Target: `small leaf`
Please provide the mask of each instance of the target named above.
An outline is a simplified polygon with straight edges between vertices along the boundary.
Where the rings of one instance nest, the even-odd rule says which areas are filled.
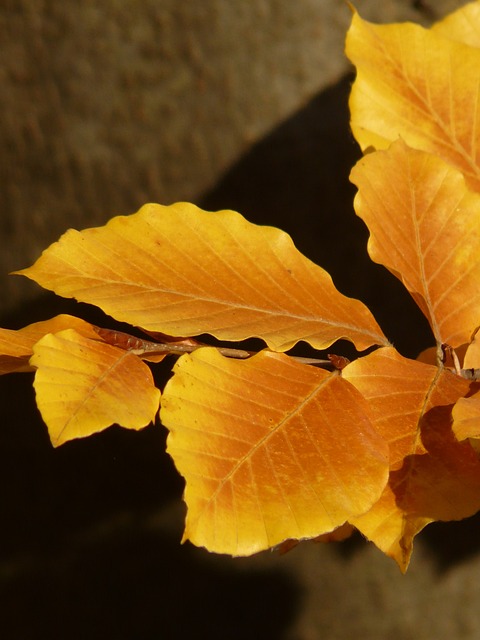
[[[115,423],[126,428],[138,430],[148,425],[155,417],[159,405],[160,391],[155,388],[150,370],[137,356],[102,342],[87,338],[70,329],[54,334],[45,335],[34,347],[31,365],[37,368],[34,384],[38,407],[46,424],[53,445],[58,446],[71,439],[84,437],[103,430]]]
[[[467,393],[469,386],[467,381],[449,371],[401,357],[393,348],[383,348],[348,365],[342,373],[362,394],[369,403],[375,427],[390,445],[390,478],[381,498],[368,512],[349,521],[384,552],[396,560],[403,572],[407,569],[412,550],[414,536],[427,524],[436,520],[458,520],[472,515],[480,509],[480,461],[469,444],[457,442],[452,431],[452,407],[458,399]]]
[[[31,268],[19,272],[60,295],[97,305],[113,317],[152,332],[160,332],[175,336],[192,336],[209,333],[223,340],[239,341],[254,336],[262,337],[273,350],[286,351],[301,339],[318,348],[324,348],[341,338],[352,340],[358,349],[387,342],[368,308],[359,301],[345,297],[336,290],[329,275],[298,252],[287,234],[275,228],[253,225],[233,211],[208,213],[190,204],[180,203],[172,206],[146,205],[135,215],[114,218],[104,227],[88,229],[81,232],[70,230],[46,250]]]
[[[248,555],[274,546],[288,539],[309,539],[334,530],[352,516],[365,512],[380,496],[388,475],[388,450],[383,440],[371,426],[366,402],[353,386],[334,373],[297,363],[287,356],[265,351],[247,360],[237,361],[224,358],[213,348],[203,348],[190,355],[181,356],[176,365],[174,377],[167,383],[162,400],[161,420],[170,431],[167,449],[186,481],[185,498],[188,510],[184,538],[211,551],[236,555]]]
[[[33,345],[48,333],[55,333],[68,328],[72,328],[85,337],[96,338],[96,332],[91,324],[73,316],[62,314],[48,320],[34,323],[17,330],[12,330],[0,328],[0,375],[15,372],[33,371],[34,367],[30,365],[29,361],[33,351]]]
[[[480,333],[476,330],[471,340],[466,349],[463,359],[463,368],[480,369]]]
[[[362,149],[372,147],[382,149],[398,138],[402,138],[409,146],[436,154],[463,173],[470,188],[480,191],[480,167],[478,161],[480,149],[480,50],[410,23],[383,25],[376,25],[363,20],[355,13],[347,38],[346,53],[358,71],[350,96],[351,124],[353,132]]]
[[[369,154],[362,158],[352,170],[351,178],[359,190],[355,200],[355,210],[368,226],[370,233],[368,250],[372,260],[384,265],[403,282],[429,321],[437,342],[456,347],[469,341],[473,331],[479,324],[480,310],[480,196],[466,188],[462,174],[433,155],[412,149],[399,140],[387,150]]]

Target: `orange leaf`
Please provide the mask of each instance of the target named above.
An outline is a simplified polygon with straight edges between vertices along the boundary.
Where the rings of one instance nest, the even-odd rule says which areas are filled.
[[[154,420],[158,408],[160,393],[155,387],[150,369],[137,356],[102,342],[84,337],[74,330],[70,329],[54,334],[48,334],[34,345],[31,363],[37,370],[34,383],[37,405],[48,428],[52,444],[57,446],[69,440],[87,436],[100,431],[115,423],[130,429],[141,429]]]
[[[404,358],[392,348],[383,348],[348,365],[343,372],[344,377],[356,386],[369,403],[375,427],[390,445],[390,480],[380,500],[366,513],[349,521],[388,555],[394,558],[403,572],[408,567],[415,535],[427,524],[436,520],[457,520],[471,515],[480,509],[480,461],[469,444],[457,442],[452,431],[452,405],[468,391],[468,382],[447,370]]]
[[[253,225],[233,211],[208,213],[190,204],[181,203],[167,207],[150,203],[131,216],[114,218],[104,227],[87,229],[82,232],[70,230],[46,250],[33,267],[19,272],[58,294],[97,305],[113,317],[144,329],[176,336],[191,336],[209,333],[220,339],[238,341],[253,336],[262,337],[273,350],[286,351],[301,339],[318,348],[325,348],[342,337],[353,341],[358,349],[387,342],[367,307],[360,302],[341,295],[335,288],[329,275],[298,252],[287,234],[275,228]]]
[[[372,260],[384,265],[403,282],[429,321],[437,341],[456,347],[469,341],[473,330],[478,326],[480,314],[480,196],[466,189],[462,174],[431,154],[411,149],[400,140],[392,144],[388,150],[369,154],[360,160],[352,170],[351,178],[359,190],[355,200],[355,211],[366,223],[370,231],[368,250]]]
[[[186,479],[185,499],[188,509],[184,538],[215,552],[236,555],[248,555],[274,546],[288,539],[307,539],[332,531],[353,515],[363,513],[377,500],[388,478],[387,445],[371,426],[365,401],[353,386],[334,373],[297,363],[285,355],[264,351],[247,360],[237,361],[224,358],[213,348],[203,348],[190,355],[181,357],[174,368],[175,374],[166,386],[162,401],[161,420],[170,431],[167,448],[179,471]]]
[[[347,522],[339,527],[328,533],[313,538],[312,541],[316,543],[325,543],[340,542],[345,540],[351,536],[354,532],[355,528]],[[285,554],[294,548],[299,544],[299,540],[292,540],[290,539],[283,542],[275,548],[281,554]]]
[[[34,367],[30,365],[29,360],[33,352],[33,345],[48,333],[55,333],[68,328],[72,328],[85,337],[96,338],[94,327],[89,323],[73,316],[62,314],[48,320],[31,324],[19,330],[12,330],[0,328],[0,375],[15,372],[33,371]]]
[[[371,146],[378,149],[385,148],[394,140],[400,137],[409,145],[438,155],[461,171],[472,189],[480,190],[480,168],[478,163],[480,135],[480,101],[478,93],[480,85],[480,50],[411,23],[382,25],[368,23],[355,14],[347,38],[346,53],[358,70],[350,97],[351,125],[356,138],[363,150]]]
[[[463,360],[463,367],[467,369],[469,368],[476,369],[480,369],[480,333],[476,330],[467,348]]]

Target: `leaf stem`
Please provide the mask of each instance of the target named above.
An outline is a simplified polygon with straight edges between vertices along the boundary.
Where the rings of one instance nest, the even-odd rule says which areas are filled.
[[[191,353],[200,348],[205,347],[216,348],[220,354],[228,358],[241,359],[246,359],[256,354],[258,352],[226,347],[218,347],[201,343],[191,344],[157,343],[148,341],[144,341],[144,348],[134,349],[130,351],[140,356],[144,354],[156,355],[181,355],[185,353]],[[304,364],[320,366],[332,366],[331,360],[296,356],[289,356],[294,360]]]
[[[140,357],[147,355],[175,355],[179,356],[186,353],[191,353],[200,348],[204,347],[211,346],[197,341],[191,338],[181,339],[163,342],[156,342],[135,337],[123,332],[97,327],[94,328],[101,339],[111,345],[125,350]],[[246,359],[256,354],[258,352],[228,347],[214,346],[221,355],[229,358],[242,359]],[[289,356],[294,360],[303,364],[335,368],[335,366],[330,359],[323,359],[295,356]]]

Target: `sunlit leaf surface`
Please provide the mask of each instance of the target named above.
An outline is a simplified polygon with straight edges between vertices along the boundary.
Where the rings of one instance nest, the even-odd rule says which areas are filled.
[[[390,479],[380,500],[365,514],[349,521],[385,553],[394,558],[404,572],[408,566],[414,537],[427,523],[438,520],[456,520],[470,516],[480,509],[480,461],[469,443],[458,443],[452,431],[452,408],[455,402],[469,390],[468,382],[449,371],[404,358],[392,348],[385,348],[352,362],[342,373],[362,394],[369,403],[375,427],[390,445]]]
[[[436,340],[455,347],[468,342],[480,319],[480,195],[467,189],[460,173],[433,155],[407,147],[402,141],[397,141],[387,150],[369,154],[360,160],[352,171],[351,178],[359,190],[355,200],[356,213],[366,222],[370,232],[368,248],[371,259],[384,265],[403,282],[428,319]]]
[[[468,438],[480,439],[480,393],[478,390],[475,394],[467,398],[460,398],[453,408],[453,431],[458,440],[462,441]]]
[[[12,330],[0,328],[0,375],[13,372],[30,371],[34,369],[30,364],[29,360],[33,352],[33,345],[48,333],[55,333],[65,329],[72,328],[82,335],[94,339],[98,337],[92,325],[79,318],[70,315],[62,314],[48,320],[34,323],[17,330]]]
[[[479,148],[480,144],[480,49],[471,46],[411,23],[382,25],[368,23],[355,14],[347,38],[346,53],[356,67],[357,75],[350,98],[351,124],[355,136],[363,150],[371,146],[377,149],[385,148],[394,140],[401,138],[409,145],[438,155],[464,173],[467,182],[472,189],[480,190]]]
[[[71,439],[84,437],[100,431],[115,423],[128,429],[141,429],[154,420],[159,405],[160,391],[155,388],[150,370],[137,356],[102,342],[84,337],[76,331],[70,329],[54,334],[48,334],[35,344],[31,364],[37,369],[34,384],[38,407],[47,426],[52,443],[57,446]]]
[[[246,361],[235,361],[222,357],[215,349],[205,348],[179,360],[174,369],[175,375],[166,386],[162,400],[161,419],[169,430],[168,451],[186,481],[185,498],[188,510],[184,538],[213,551],[235,555],[247,555],[276,545],[287,539],[307,539],[332,531],[351,517],[365,512],[381,494],[388,476],[388,447],[370,424],[367,404],[356,389],[338,374],[297,363],[285,355],[262,352]]]
[[[448,15],[443,19],[432,26],[431,30],[441,36],[453,39],[473,47],[480,48],[480,4],[479,0],[466,4],[456,11]]]
[[[361,350],[375,343],[385,344],[386,340],[368,308],[360,302],[344,296],[336,290],[329,275],[298,252],[287,234],[275,228],[253,225],[233,211],[208,213],[190,204],[181,203],[172,206],[146,205],[135,215],[113,218],[106,226],[82,231],[71,230],[47,249],[33,266],[20,272],[57,294],[97,305],[115,318],[151,331],[158,331],[174,336],[193,336],[208,332],[221,339],[237,341],[254,336],[262,337],[273,350],[285,351],[302,339],[317,348],[325,348],[341,337],[349,339]]]

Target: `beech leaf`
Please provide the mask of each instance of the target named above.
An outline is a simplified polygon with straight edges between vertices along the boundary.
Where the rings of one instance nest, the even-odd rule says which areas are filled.
[[[472,338],[466,349],[463,359],[463,367],[469,369],[467,368],[476,369],[480,369],[480,333],[476,329]],[[459,354],[457,349],[457,354],[460,358],[462,354]]]
[[[374,344],[387,344],[386,340],[368,308],[360,301],[345,297],[336,290],[329,275],[299,252],[287,234],[275,228],[253,225],[233,211],[205,212],[191,204],[180,203],[172,206],[145,205],[135,215],[115,217],[102,227],[80,231],[70,230],[46,250],[33,266],[19,272],[58,294],[96,305],[117,319],[141,327],[149,332],[160,332],[175,336],[192,336],[209,333],[223,340],[239,341],[254,336],[264,339],[272,350],[286,351],[302,339],[319,349],[325,348],[340,338],[350,339],[360,351]]]
[[[453,408],[453,431],[457,439],[461,441],[471,438],[476,440],[480,440],[480,391],[477,391],[475,394],[467,398],[460,398]]]
[[[160,391],[155,388],[151,371],[138,357],[111,345],[85,337],[72,328],[55,334],[47,334],[35,344],[30,364],[37,369],[34,382],[37,405],[47,426],[52,444],[58,446],[71,439],[84,437],[103,430],[115,423],[126,428],[138,430],[148,425],[155,417],[159,405]]]
[[[70,328],[74,329],[83,336],[95,339],[97,335],[93,326],[89,323],[79,318],[65,314],[61,314],[51,319],[30,324],[18,330],[0,328],[0,375],[15,372],[33,371],[34,369],[29,362],[33,349],[34,344],[40,340],[43,336],[49,333],[56,333],[62,330]]]
[[[469,382],[449,371],[404,358],[392,348],[384,348],[350,363],[341,374],[358,389],[369,403],[374,426],[390,446],[390,478],[381,498],[367,513],[348,520],[385,553],[395,559],[402,571],[406,571],[411,555],[414,536],[426,525],[433,521],[457,520],[470,516],[480,509],[480,461],[469,443],[458,443],[452,431],[452,408],[456,401],[468,392]]]
[[[431,30],[444,37],[453,39],[473,47],[480,47],[480,3],[478,0],[465,5],[447,16],[432,26]]]
[[[462,174],[439,158],[425,152],[412,149],[399,139],[387,150],[368,154],[360,160],[351,172],[351,179],[359,190],[355,200],[355,212],[364,220],[370,231],[368,249],[371,259],[385,266],[402,281],[428,319],[437,342],[456,347],[469,341],[472,333],[479,323],[480,312],[480,196],[466,188]]]
[[[332,373],[296,362],[287,356],[264,351],[247,360],[238,361],[225,358],[212,348],[203,348],[190,355],[182,356],[175,365],[173,378],[167,383],[162,399],[161,420],[170,432],[167,442],[167,450],[186,481],[185,498],[188,510],[184,538],[211,551],[239,556],[248,555],[274,546],[288,539],[308,539],[333,531],[351,517],[365,512],[380,496],[388,477],[388,447],[370,423],[368,406],[358,391],[336,372]]]
[[[372,146],[377,149],[385,148],[400,136],[409,146],[437,154],[464,174],[470,188],[480,191],[480,167],[478,163],[480,148],[480,49],[441,35],[440,31],[428,30],[412,23],[376,25],[363,20],[355,13],[346,40],[346,54],[356,67],[357,73],[350,97],[351,125],[354,134],[363,151]]]

